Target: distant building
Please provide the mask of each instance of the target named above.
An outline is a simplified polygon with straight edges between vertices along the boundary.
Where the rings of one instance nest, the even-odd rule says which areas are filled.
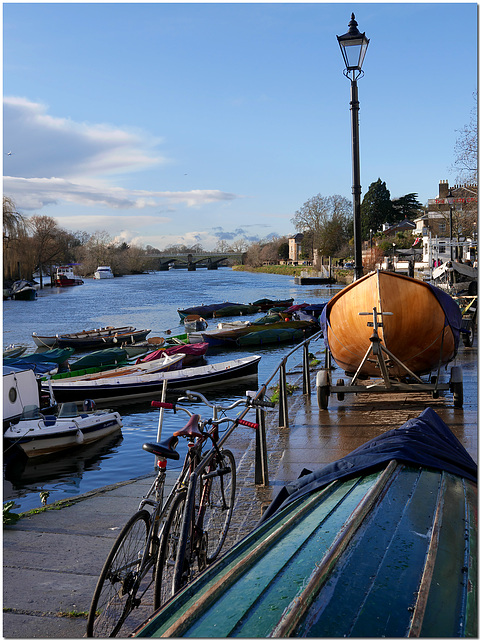
[[[288,242],[289,248],[289,260],[293,262],[298,262],[301,251],[301,245],[304,235],[303,233],[299,233],[294,236],[289,238]]]
[[[416,227],[415,223],[407,219],[401,221],[390,226],[383,225],[383,234],[386,236],[395,236],[397,232],[404,231],[414,231]]]
[[[423,243],[423,262],[431,268],[435,263],[449,261],[452,253],[454,259],[475,261],[477,254],[477,238],[476,223],[471,221],[476,219],[476,215],[478,203],[478,192],[477,185],[455,185],[450,188],[447,180],[440,180],[438,196],[428,200],[427,212],[415,220],[415,228],[413,232]],[[454,200],[451,206],[447,200],[450,189]],[[452,207],[452,231],[450,227],[450,207]]]

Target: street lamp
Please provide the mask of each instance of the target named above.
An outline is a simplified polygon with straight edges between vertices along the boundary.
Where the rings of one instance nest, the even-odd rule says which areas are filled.
[[[446,199],[449,205],[449,215],[450,237],[450,261],[453,262],[453,219],[454,197],[450,187],[448,195]]]
[[[395,272],[395,255],[396,243],[392,243],[393,247],[393,269]]]
[[[337,37],[345,64],[344,75],[351,80],[351,102],[352,152],[352,165],[353,183],[352,187],[354,222],[354,256],[355,260],[354,279],[362,277],[363,273],[362,258],[361,235],[360,200],[361,193],[360,176],[359,141],[359,107],[357,81],[363,74],[362,67],[369,41],[365,34],[358,31],[354,13],[352,14],[348,33]]]

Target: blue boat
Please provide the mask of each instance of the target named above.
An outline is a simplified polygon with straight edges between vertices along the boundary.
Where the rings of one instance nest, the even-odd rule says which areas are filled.
[[[191,583],[177,593],[134,634],[141,637],[478,637],[477,594],[477,466],[436,412],[427,408],[420,416],[368,442],[344,458],[313,473],[308,473],[281,491],[254,530]]]

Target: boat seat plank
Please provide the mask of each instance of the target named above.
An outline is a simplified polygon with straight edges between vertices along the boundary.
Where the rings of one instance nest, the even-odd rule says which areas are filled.
[[[325,588],[320,593],[296,632],[300,635],[323,637],[338,636],[405,637],[409,630],[413,607],[420,584],[430,543],[432,516],[436,510],[440,485],[438,472],[414,469],[406,467],[386,492],[376,508],[362,525],[350,546],[349,552],[334,569]],[[341,597],[348,587],[348,601]],[[389,614],[395,607],[395,617]]]
[[[424,615],[422,628],[427,628],[430,636],[439,637],[469,636],[467,630],[458,626],[460,621],[465,621],[468,596],[476,593],[477,574],[476,567],[471,567],[465,562],[465,558],[470,556],[470,544],[476,544],[476,530],[471,531],[472,518],[476,521],[476,514],[464,512],[468,503],[466,496],[467,488],[471,489],[472,485],[457,477],[445,473],[445,493],[443,497],[443,508],[441,532]],[[458,525],[465,520],[465,544],[463,548],[454,542],[458,535]],[[477,504],[477,494],[470,503]],[[446,607],[445,600],[452,606]],[[463,567],[465,571],[459,571]]]

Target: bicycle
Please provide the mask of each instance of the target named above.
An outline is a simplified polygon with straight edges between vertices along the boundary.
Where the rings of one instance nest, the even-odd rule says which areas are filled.
[[[268,403],[250,396],[236,401],[227,407],[211,404],[202,394],[189,391],[176,402],[197,399],[213,409],[214,417],[202,421],[201,416],[176,403],[151,402],[154,407],[180,409],[190,415],[187,424],[161,443],[145,443],[142,448],[157,457],[157,475],[135,513],[125,525],[116,540],[104,564],[94,592],[87,622],[87,637],[115,637],[132,611],[139,606],[147,591],[154,584],[154,609],[159,608],[185,583],[195,576],[194,562],[196,557],[199,572],[218,557],[228,531],[235,500],[236,468],[233,454],[228,450],[219,448],[239,423],[257,429],[257,424],[242,419],[252,406],[273,406]],[[180,456],[176,449],[180,437],[188,439],[188,447],[181,471],[168,497],[164,503],[164,490],[168,460],[179,460]],[[217,417],[219,411],[226,412],[241,405],[247,406],[239,418]],[[181,533],[193,520],[195,513],[195,527],[188,539],[182,538]],[[219,441],[219,425],[224,422],[233,422],[227,433]],[[203,451],[209,441],[212,445],[210,452]],[[184,518],[186,503],[188,507],[189,520]],[[208,529],[219,532],[209,537]]]

